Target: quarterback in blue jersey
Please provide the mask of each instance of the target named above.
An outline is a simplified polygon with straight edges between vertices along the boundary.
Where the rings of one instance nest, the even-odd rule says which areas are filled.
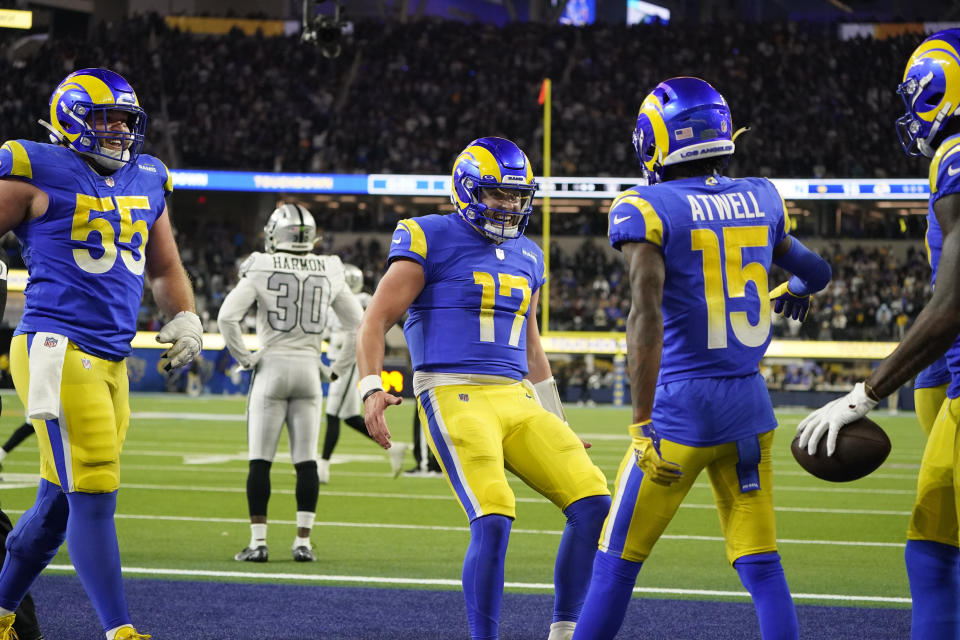
[[[732,179],[720,175],[735,147],[731,115],[725,99],[708,83],[695,77],[676,77],[660,83],[641,103],[633,142],[648,184],[627,190],[614,200],[608,216],[611,246],[622,251],[628,266],[632,305],[627,324],[628,363],[633,408],[632,443],[620,465],[612,508],[601,534],[592,581],[574,638],[578,640],[613,639],[622,625],[640,568],[700,473],[706,469],[714,493],[728,558],[753,598],[764,640],[797,638],[797,618],[777,550],[774,519],[771,450],[777,421],[758,366],[771,337],[771,310],[796,319],[806,317],[810,296],[824,287],[832,276],[829,265],[791,236],[784,201],[770,181],[758,178]],[[767,287],[771,262],[796,275],[772,291]]]
[[[899,139],[907,155],[930,157],[929,178],[931,193],[928,212],[930,257],[936,279],[933,295],[893,353],[847,395],[813,412],[799,424],[800,442],[814,451],[821,437],[827,436],[827,451],[832,454],[839,429],[869,412],[883,398],[897,390],[907,380],[944,355],[950,376],[946,396],[931,427],[918,476],[918,491],[907,535],[905,559],[913,603],[911,638],[915,639],[960,639],[960,481],[960,439],[957,434],[960,414],[960,226],[960,28],[940,31],[925,39],[909,57],[899,89],[907,110],[896,122]]]
[[[173,186],[169,172],[160,160],[141,153],[147,117],[130,85],[120,75],[105,69],[82,69],[67,76],[51,94],[48,128],[51,144],[11,139],[0,148],[0,235],[12,230],[17,235],[29,274],[24,311],[11,345],[11,370],[16,388],[37,433],[41,463],[41,479],[35,504],[19,520],[6,541],[7,555],[0,573],[0,640],[13,637],[14,612],[30,586],[66,541],[76,572],[101,621],[107,640],[149,638],[134,629],[125,599],[114,519],[119,481],[119,457],[129,424],[129,386],[125,362],[133,337],[146,274],[156,303],[171,320],[158,332],[157,341],[173,344],[160,358],[167,370],[187,364],[201,351],[202,327],[195,312],[191,286],[179,258],[165,201]]]
[[[512,141],[487,136],[471,142],[455,161],[452,178],[455,213],[402,220],[395,230],[388,259],[389,266],[364,315],[357,337],[357,356],[367,429],[377,442],[389,449],[391,436],[383,411],[401,400],[384,392],[381,380],[385,332],[409,309],[404,329],[415,373],[413,383],[426,438],[470,522],[471,538],[463,566],[463,586],[471,638],[497,639],[506,549],[515,510],[515,496],[507,481],[506,469],[562,509],[567,519],[555,566],[555,607],[549,640],[568,640],[572,635],[588,585],[595,546],[610,500],[605,477],[585,453],[584,444],[566,423],[557,388],[539,337],[536,315],[540,289],[546,278],[541,248],[523,235],[532,213],[536,187],[529,159]]]

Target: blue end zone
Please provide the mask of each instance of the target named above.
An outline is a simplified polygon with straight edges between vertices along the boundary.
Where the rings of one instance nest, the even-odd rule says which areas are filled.
[[[452,639],[468,637],[463,596],[459,591],[428,591],[316,586],[279,585],[128,579],[125,584],[132,617],[139,630],[158,639],[188,638],[192,640],[314,640],[421,640],[425,638]],[[667,640],[707,638],[718,640],[760,638],[752,603],[633,599],[619,637]],[[798,606],[800,636],[806,640],[847,638],[900,639],[909,637],[910,611],[905,609],[875,609],[844,607]],[[44,636],[51,639],[102,638],[102,630],[76,576],[42,575],[32,590]],[[553,611],[553,596],[509,593],[504,595],[501,637],[512,640],[542,640],[547,634]]]

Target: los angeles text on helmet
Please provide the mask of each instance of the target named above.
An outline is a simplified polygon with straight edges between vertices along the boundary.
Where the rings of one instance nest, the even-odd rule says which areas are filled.
[[[324,262],[314,257],[301,257],[278,254],[272,254],[274,269],[286,269],[316,271],[324,271]]]
[[[693,221],[719,221],[735,219],[749,219],[765,217],[765,213],[759,209],[759,205],[752,192],[741,192],[714,194],[687,195]]]

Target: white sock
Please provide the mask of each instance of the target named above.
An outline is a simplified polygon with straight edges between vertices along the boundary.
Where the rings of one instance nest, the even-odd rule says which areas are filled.
[[[296,517],[297,527],[311,529],[313,526],[315,519],[315,512],[310,512],[296,511]]]
[[[576,622],[570,621],[559,621],[551,623],[548,640],[567,640],[571,639],[576,626]]]
[[[1,448],[0,449],[0,462],[1,462],[7,457],[8,453],[5,449]]]
[[[249,547],[254,549],[260,546],[266,546],[267,523],[251,523],[251,539]]]
[[[105,634],[107,640],[113,640],[118,631],[126,627],[130,627],[132,625],[126,624],[119,626],[106,631]]]
[[[299,547],[305,547],[310,548],[311,546],[310,537],[301,537],[297,536],[294,541],[292,548],[295,549]]]

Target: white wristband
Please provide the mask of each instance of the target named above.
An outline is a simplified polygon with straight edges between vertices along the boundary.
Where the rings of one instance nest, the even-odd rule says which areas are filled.
[[[381,376],[377,374],[371,374],[364,377],[358,382],[358,386],[362,400],[365,400],[373,391],[383,391],[383,385]]]
[[[554,377],[550,377],[533,385],[536,391],[538,401],[543,408],[559,417],[562,421],[567,422],[565,414]]]

